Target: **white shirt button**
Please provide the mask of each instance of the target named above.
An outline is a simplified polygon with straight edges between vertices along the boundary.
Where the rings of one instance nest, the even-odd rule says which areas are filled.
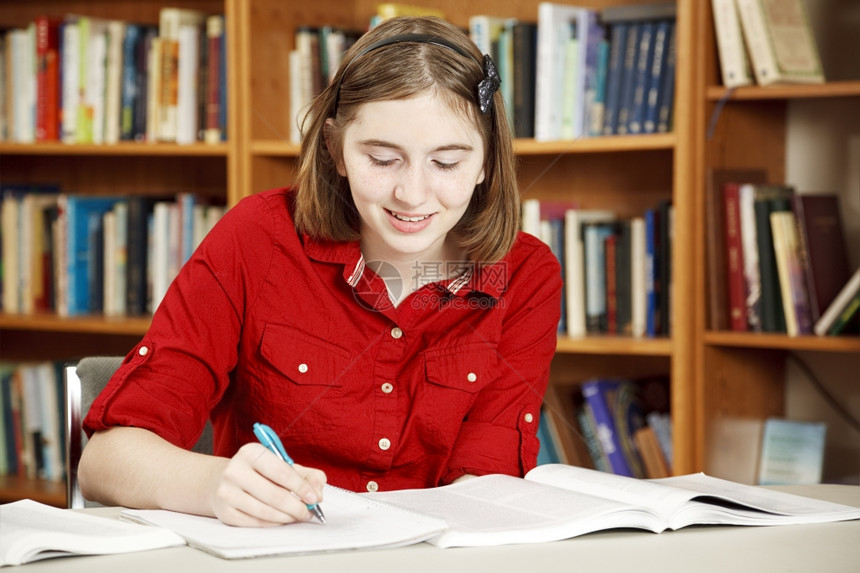
[[[474,372],[470,372],[467,376],[467,380],[472,383],[476,381],[477,377],[475,373]]]
[[[391,329],[390,333],[393,339],[399,339],[403,336],[403,332],[399,327],[395,327]]]
[[[367,482],[366,486],[366,490],[369,492],[374,492],[378,491],[379,487],[377,482],[376,482],[372,480]]]
[[[391,447],[391,443],[389,439],[385,438],[383,438],[379,440],[378,445],[381,450],[387,450]]]
[[[532,413],[526,413],[524,417],[524,420],[528,423],[532,423],[534,418]]]
[[[384,383],[381,385],[381,389],[383,393],[388,394],[392,392],[393,390],[393,385],[389,383]]]
[[[148,354],[149,350],[147,346],[141,346],[138,351],[139,355],[141,356],[145,356]]]
[[[308,365],[305,363],[301,363],[298,367],[299,372],[302,373],[306,373],[308,370]]]

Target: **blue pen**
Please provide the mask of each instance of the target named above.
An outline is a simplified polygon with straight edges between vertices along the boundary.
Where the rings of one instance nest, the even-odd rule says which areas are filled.
[[[259,423],[254,423],[254,433],[258,439],[264,446],[292,467],[294,462],[286,452],[278,436],[269,426]],[[307,509],[325,525],[326,520],[320,507],[316,504],[308,504]]]

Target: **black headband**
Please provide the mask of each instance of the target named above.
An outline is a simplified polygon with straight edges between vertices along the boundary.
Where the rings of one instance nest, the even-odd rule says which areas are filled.
[[[334,106],[335,115],[337,110],[341,83],[352,63],[367,54],[382,47],[398,43],[422,43],[438,45],[450,49],[466,58],[472,58],[472,56],[451,42],[441,37],[427,34],[411,33],[396,35],[377,41],[366,48],[350,60],[340,75],[335,91]],[[486,113],[492,109],[492,101],[493,95],[500,85],[501,81],[494,63],[489,55],[484,55],[483,62],[484,78],[478,85],[478,95],[479,107],[482,113]]]

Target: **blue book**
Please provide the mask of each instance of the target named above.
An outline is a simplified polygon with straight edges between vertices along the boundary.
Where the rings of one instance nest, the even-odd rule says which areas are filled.
[[[628,123],[634,95],[636,64],[636,57],[638,53],[639,39],[642,24],[631,24],[627,32],[622,63],[622,77],[615,133],[623,135],[628,133]]]
[[[605,247],[605,239],[614,233],[614,224],[608,223],[584,223],[583,228],[585,283],[586,333],[602,333],[607,331],[607,313]]]
[[[660,89],[658,115],[657,131],[661,133],[670,131],[672,121],[673,111],[675,80],[676,57],[675,24],[670,27],[667,39],[667,54],[664,73],[662,77],[662,85]]]
[[[648,86],[645,98],[645,108],[642,133],[655,133],[657,129],[660,90],[663,85],[668,49],[668,41],[671,28],[675,23],[669,21],[661,21],[657,25],[655,34],[653,56],[648,81]]]
[[[623,438],[617,424],[615,401],[622,381],[605,379],[592,379],[583,383],[582,388],[583,396],[589,407],[594,420],[596,437],[612,473],[629,477],[636,477],[633,468],[624,453]]]
[[[624,63],[624,57],[626,49],[626,42],[629,24],[621,22],[612,26],[610,30],[609,52],[606,77],[606,99],[604,108],[603,129],[603,135],[613,135],[617,133],[617,122],[620,103]]]
[[[608,41],[604,38],[599,42],[595,74],[595,81],[596,79],[593,101],[590,102],[590,107],[588,115],[589,121],[589,136],[596,136],[602,135],[604,122],[606,102],[607,76],[610,50]]]
[[[549,427],[549,415],[545,412],[541,412],[538,430],[538,437],[540,444],[537,460],[537,465],[541,465],[560,462],[556,444],[552,437],[552,433]]]
[[[61,217],[65,217],[65,237],[66,245],[65,252],[65,265],[67,290],[66,305],[60,305],[60,314],[72,316],[90,313],[90,289],[89,278],[91,259],[93,254],[90,250],[90,234],[96,230],[91,227],[93,217],[101,217],[112,208],[119,199],[114,197],[74,195],[61,195],[60,202]]]
[[[138,76],[136,52],[138,43],[141,37],[141,29],[139,25],[132,23],[127,23],[123,44],[121,96],[120,139],[124,141],[134,140],[134,114],[137,98],[140,97],[138,93]]]
[[[646,335],[653,338],[659,333],[659,285],[658,281],[659,273],[659,245],[658,241],[659,223],[659,215],[655,209],[648,209],[645,214],[646,258]]]
[[[644,116],[646,103],[646,97],[650,76],[650,69],[654,52],[654,39],[656,35],[656,24],[652,22],[646,22],[640,25],[639,44],[636,58],[635,77],[632,98],[628,112],[627,132],[631,134],[640,134],[643,130]]]

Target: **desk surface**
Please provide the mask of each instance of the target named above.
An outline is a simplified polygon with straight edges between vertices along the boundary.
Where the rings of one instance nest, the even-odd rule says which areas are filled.
[[[213,572],[278,572],[291,571],[303,573],[346,571],[350,573],[400,571],[412,573],[450,571],[484,572],[620,571],[628,570],[665,573],[675,571],[718,572],[819,571],[856,573],[860,568],[860,520],[835,523],[769,527],[699,526],[656,534],[644,531],[622,530],[595,533],[560,542],[480,548],[440,549],[424,543],[404,548],[301,556],[273,557],[234,561],[224,560],[188,547],[180,547],[119,555],[63,558],[38,562],[13,569],[24,573],[45,572],[86,573],[105,571],[128,573],[160,571]],[[774,488],[789,492],[860,507],[860,486],[819,485]],[[114,516],[119,512],[114,507],[86,510],[95,514]]]

